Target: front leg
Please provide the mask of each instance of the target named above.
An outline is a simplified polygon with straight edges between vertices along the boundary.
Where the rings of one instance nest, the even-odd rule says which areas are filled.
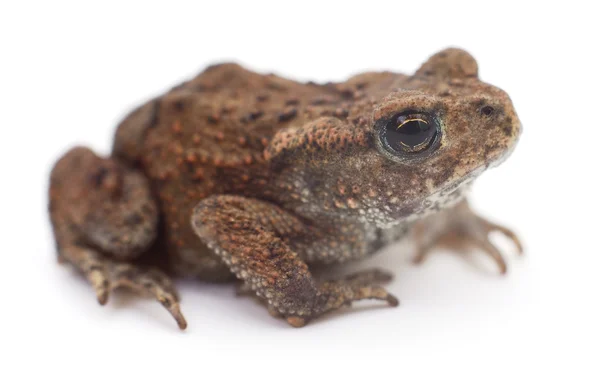
[[[331,239],[293,215],[272,204],[257,200],[237,196],[221,195],[205,199],[195,208],[192,219],[192,225],[196,233],[229,267],[232,272],[246,283],[258,296],[266,301],[271,311],[279,312],[292,326],[302,326],[311,319],[357,300],[366,299],[384,300],[394,306],[398,304],[398,300],[381,287],[348,279],[319,284],[312,276],[307,265],[298,254],[310,254],[312,258],[325,257],[330,259],[332,252],[311,252],[312,249],[322,250],[324,242],[331,243]],[[292,249],[304,243],[310,249]],[[343,258],[349,252],[341,252]]]
[[[500,251],[489,240],[490,233],[498,231],[513,241],[519,254],[523,253],[522,245],[514,232],[502,226],[490,222],[474,213],[469,206],[466,200],[455,207],[425,219],[415,225],[413,233],[417,250],[414,262],[421,263],[429,252],[437,245],[448,246],[454,248],[465,248],[473,245],[483,250],[495,260],[502,274],[507,273],[507,265]]]

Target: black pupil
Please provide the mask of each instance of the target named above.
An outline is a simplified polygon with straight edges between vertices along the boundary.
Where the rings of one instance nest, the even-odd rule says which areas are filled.
[[[400,115],[388,123],[386,130],[386,140],[389,146],[395,150],[400,151],[419,151],[424,149],[434,138],[436,131],[435,125],[430,117],[422,115],[408,117],[403,115]]]

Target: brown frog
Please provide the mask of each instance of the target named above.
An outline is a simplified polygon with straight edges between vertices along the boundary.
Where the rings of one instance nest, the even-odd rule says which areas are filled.
[[[83,146],[72,149],[57,162],[51,174],[50,213],[60,261],[69,263],[85,275],[94,288],[99,302],[105,305],[110,291],[123,286],[157,298],[170,312],[183,330],[186,325],[170,275],[210,281],[242,280],[244,289],[264,301],[273,315],[283,316],[292,326],[302,326],[311,319],[360,299],[378,299],[396,307],[398,300],[379,285],[391,278],[390,274],[374,269],[335,280],[317,281],[310,268],[361,259],[406,236],[415,238],[418,262],[435,245],[452,239],[455,246],[476,245],[493,257],[504,274],[507,264],[488,239],[489,232],[500,231],[521,247],[514,233],[473,214],[464,198],[468,187],[483,171],[502,162],[514,148],[522,128],[507,93],[478,79],[478,64],[465,50],[447,49],[432,56],[413,76],[382,71],[360,74],[340,83],[300,83],[270,74],[257,74],[234,64],[217,64],[130,113],[117,128],[111,157],[101,157]]]

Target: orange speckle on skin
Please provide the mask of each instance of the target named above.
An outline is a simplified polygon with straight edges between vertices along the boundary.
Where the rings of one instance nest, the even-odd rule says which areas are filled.
[[[182,155],[183,153],[183,148],[181,144],[177,143],[175,143],[172,148],[173,152],[177,155]]]
[[[190,163],[195,163],[197,160],[197,156],[194,154],[193,153],[189,153],[186,157],[186,161]]]
[[[358,206],[358,204],[356,200],[352,198],[349,198],[347,201],[348,206],[353,209],[357,208]]]
[[[181,134],[183,130],[180,120],[175,120],[172,125],[172,129],[175,134]]]
[[[346,208],[346,206],[343,202],[336,200],[335,199],[334,204],[337,208]]]
[[[202,180],[204,177],[204,169],[202,168],[196,168],[196,170],[194,172],[194,178],[197,180]]]

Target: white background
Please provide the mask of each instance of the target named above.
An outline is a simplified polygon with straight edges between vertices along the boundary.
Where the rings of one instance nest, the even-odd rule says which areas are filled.
[[[504,1],[464,3],[458,1],[362,2],[278,2],[273,4],[212,2],[108,3],[54,1],[3,1],[0,7],[0,232],[3,241],[0,250],[0,375],[53,373],[94,375],[211,374],[288,374],[319,375],[340,374],[352,370],[366,374],[384,371],[388,374],[486,374],[519,375],[552,370],[575,375],[598,374],[599,305],[598,176],[600,125],[598,118],[599,59],[597,10],[572,0],[562,4]],[[483,175],[473,190],[473,204],[486,216],[517,229],[526,246],[526,257],[518,259],[509,243],[497,238],[509,261],[509,275],[499,278],[493,265],[481,254],[463,255],[439,250],[419,268],[408,263],[412,250],[393,247],[353,269],[375,264],[393,271],[397,278],[387,287],[402,300],[397,310],[371,303],[359,304],[360,308],[332,315],[297,330],[269,316],[263,307],[250,298],[234,298],[233,287],[189,282],[179,284],[190,329],[182,333],[159,304],[124,294],[113,294],[107,307],[99,307],[87,282],[68,268],[58,266],[46,211],[46,189],[51,164],[69,147],[81,143],[107,154],[115,125],[129,109],[203,69],[209,63],[232,59],[260,72],[273,72],[301,80],[341,80],[359,71],[384,69],[411,73],[433,52],[450,45],[468,49],[479,61],[481,78],[505,89],[511,95],[525,130],[516,151],[504,165]]]

